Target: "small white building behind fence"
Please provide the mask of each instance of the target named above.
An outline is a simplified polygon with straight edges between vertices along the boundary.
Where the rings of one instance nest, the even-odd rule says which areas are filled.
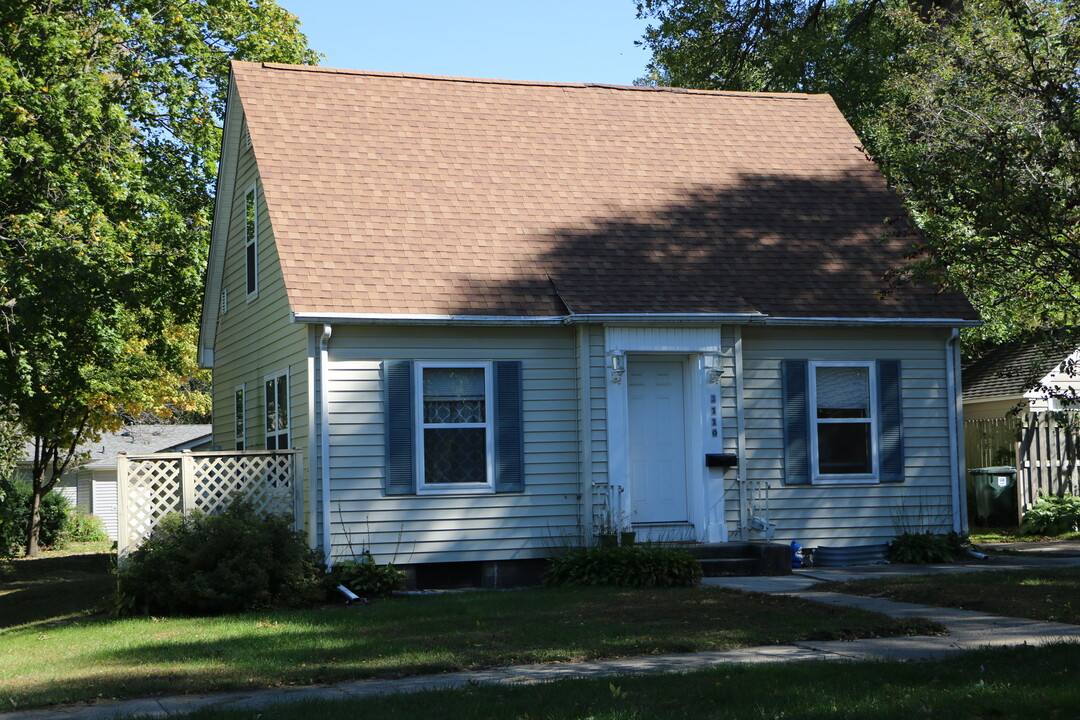
[[[188,514],[193,511],[211,513],[222,510],[241,495],[251,501],[259,512],[270,514],[288,514],[295,518],[302,518],[301,470],[303,466],[301,450],[281,450],[258,452],[184,452],[118,456],[117,470],[119,516],[118,555],[123,558],[147,538],[162,518],[172,513]]]

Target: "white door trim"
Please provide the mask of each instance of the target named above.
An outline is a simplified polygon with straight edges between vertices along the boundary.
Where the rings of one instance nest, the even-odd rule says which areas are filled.
[[[704,328],[605,328],[605,344],[606,360],[615,352],[625,353],[624,360],[627,366],[637,357],[652,356],[662,359],[682,359],[684,363],[684,401],[685,425],[688,439],[686,464],[689,522],[692,526],[692,539],[715,542],[728,540],[724,520],[723,472],[716,481],[705,467],[705,452],[723,452],[722,412],[719,385],[707,383],[704,356],[721,353],[721,330],[719,326]],[[610,503],[614,511],[629,513],[629,412],[626,379],[608,371],[605,378],[608,410],[607,427],[609,462]],[[715,406],[718,434],[712,437],[711,414]],[[610,368],[610,360],[604,366]]]

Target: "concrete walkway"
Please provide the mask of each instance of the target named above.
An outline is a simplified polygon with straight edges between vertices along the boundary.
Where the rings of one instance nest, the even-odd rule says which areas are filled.
[[[0,713],[0,720],[44,720],[51,717],[78,720],[105,720],[130,716],[171,717],[210,707],[251,711],[271,705],[306,700],[344,700],[390,694],[459,688],[475,684],[521,685],[564,679],[697,670],[723,664],[885,659],[904,660],[935,660],[959,651],[988,646],[1038,645],[1067,639],[1080,642],[1080,626],[995,616],[989,614],[808,590],[818,581],[906,575],[1080,566],[1080,557],[1046,557],[1006,556],[963,564],[927,566],[880,565],[848,568],[798,570],[788,577],[706,578],[706,585],[759,592],[788,594],[823,603],[859,608],[896,617],[927,617],[946,625],[950,634],[942,637],[902,637],[848,641],[798,642],[790,645],[757,647],[728,651],[640,657],[580,663],[560,663],[509,667],[486,671],[453,673],[391,680],[368,680],[325,685],[279,688],[253,691],[165,697],[58,706],[40,710]]]

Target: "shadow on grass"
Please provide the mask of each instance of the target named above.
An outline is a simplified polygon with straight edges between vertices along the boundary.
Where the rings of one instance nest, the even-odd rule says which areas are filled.
[[[105,608],[115,586],[115,579],[111,572],[115,562],[111,552],[75,555],[57,555],[44,557],[19,559],[0,565],[0,631],[24,625],[56,622],[75,616],[83,616],[99,612]]]
[[[81,628],[81,646],[66,659],[64,676],[36,676],[32,669],[8,689],[21,705],[36,705],[102,697],[125,697],[393,677],[523,664],[724,649],[795,641],[813,636],[860,637],[918,633],[928,628],[920,621],[896,623],[877,615],[793,599],[700,588],[684,590],[643,591],[546,589],[506,593],[473,593],[392,600],[364,607],[172,620],[128,620]],[[52,642],[70,647],[77,637],[52,632]]]

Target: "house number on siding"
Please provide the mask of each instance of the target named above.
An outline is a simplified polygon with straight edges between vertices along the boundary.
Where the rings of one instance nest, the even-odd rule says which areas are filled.
[[[718,437],[718,422],[717,418],[718,414],[717,409],[717,394],[710,394],[710,418],[711,434],[713,438]]]

